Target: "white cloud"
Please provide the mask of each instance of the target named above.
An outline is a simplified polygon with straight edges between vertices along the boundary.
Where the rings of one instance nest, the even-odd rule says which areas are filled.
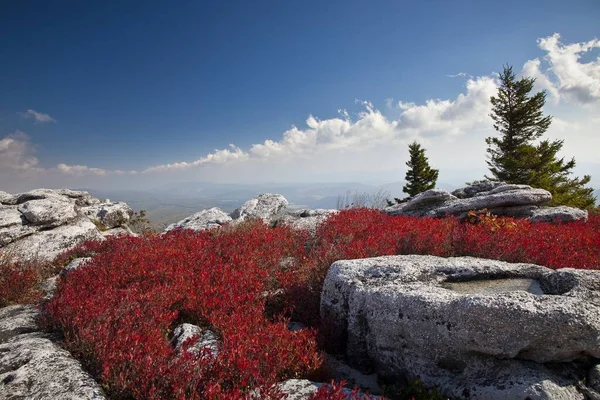
[[[22,113],[22,116],[27,119],[31,118],[35,120],[35,122],[43,123],[56,122],[50,115],[43,113],[38,112],[32,109],[28,109],[26,112]]]
[[[244,152],[239,148],[231,143],[230,146],[231,150],[228,149],[218,150],[192,162],[179,162],[168,164],[166,164],[150,167],[144,170],[143,173],[158,172],[184,170],[208,164],[225,164],[229,162],[248,159],[248,154]]]
[[[443,99],[431,99],[419,104],[408,101],[395,101],[391,98],[385,100],[383,112],[367,101],[355,100],[361,111],[355,114],[340,108],[337,116],[322,119],[310,114],[302,126],[294,126],[282,133],[280,138],[261,141],[242,149],[232,144],[228,148],[215,151],[193,161],[181,161],[149,167],[141,171],[135,182],[147,181],[151,184],[167,179],[198,179],[227,182],[246,181],[282,181],[331,179],[352,180],[375,176],[387,181],[403,179],[408,152],[405,144],[416,139],[426,146],[432,166],[440,169],[440,181],[452,183],[478,179],[488,172],[485,162],[485,138],[495,134],[490,117],[491,108],[489,98],[497,93],[496,75],[473,77],[460,72],[457,76],[467,79],[462,93]],[[539,46],[548,53],[543,60],[536,59],[528,61],[523,67],[524,74],[536,77],[538,85],[548,90],[555,103],[549,104],[546,112],[554,115],[554,122],[548,132],[548,137],[566,139],[562,154],[568,159],[573,156],[584,165],[598,165],[596,148],[600,147],[600,139],[595,132],[599,121],[594,122],[600,103],[590,100],[599,97],[597,83],[600,78],[597,71],[600,60],[582,64],[581,54],[598,46],[597,41],[565,45],[559,42],[559,35],[540,39]],[[61,164],[46,171],[71,182],[77,177],[87,184],[92,178],[112,182],[120,178],[123,183],[139,172],[96,168],[80,165]],[[0,156],[4,147],[12,146],[13,163],[37,168],[37,159],[31,157],[31,146],[16,145],[3,139],[0,143]],[[577,171],[600,175],[600,169]],[[550,66],[545,69],[541,67],[545,62]]]
[[[34,148],[30,141],[29,137],[24,133],[20,131],[16,131],[16,132],[1,139],[0,140],[0,172],[13,172],[17,171],[21,172],[26,171],[37,171],[41,169],[38,167],[39,161],[34,155]]]
[[[538,40],[538,47],[546,52],[544,59],[549,66],[545,71],[542,70],[541,61],[537,59],[531,60],[526,63],[523,70],[524,75],[536,77],[540,86],[548,90],[556,102],[559,99],[582,104],[588,104],[600,101],[600,56],[593,60],[586,63],[581,61],[582,55],[600,48],[600,40],[594,39],[587,42],[564,44],[560,41],[560,35],[557,33]]]

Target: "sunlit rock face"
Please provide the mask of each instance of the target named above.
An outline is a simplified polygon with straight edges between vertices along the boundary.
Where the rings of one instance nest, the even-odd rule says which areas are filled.
[[[525,398],[538,399],[584,399],[580,384],[600,357],[600,271],[562,269],[557,271],[531,264],[517,264],[468,257],[444,258],[429,256],[409,255],[338,261],[331,266],[323,287],[320,316],[334,325],[334,340],[345,341],[347,357],[351,365],[365,371],[375,371],[385,378],[395,380],[418,379],[429,386],[438,386],[444,395],[454,398],[487,399]]]

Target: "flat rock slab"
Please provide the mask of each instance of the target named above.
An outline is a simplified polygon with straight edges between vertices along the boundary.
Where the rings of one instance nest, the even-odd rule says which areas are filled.
[[[472,392],[487,394],[470,398],[511,398],[552,399],[565,398],[557,388],[566,388],[569,398],[578,398],[577,379],[565,377],[546,366],[560,364],[562,370],[573,369],[576,362],[583,366],[600,357],[600,272],[566,269],[556,271],[530,264],[517,264],[466,257],[449,258],[410,255],[339,261],[331,266],[324,283],[321,304],[321,317],[334,325],[334,340],[346,340],[346,355],[351,365],[365,371],[375,370],[382,376],[394,379],[419,379],[427,385],[443,385],[446,395],[461,397],[461,389],[468,385]],[[583,378],[588,372],[580,367],[571,375]],[[503,370],[504,379],[494,381],[495,371]],[[536,396],[534,388],[542,388]]]
[[[70,400],[98,400],[106,398],[101,388],[81,367],[80,363],[76,360],[65,350],[61,348],[53,341],[51,336],[38,331],[36,324],[38,310],[30,306],[15,305],[0,309],[0,400],[30,399],[39,400],[53,399]]]

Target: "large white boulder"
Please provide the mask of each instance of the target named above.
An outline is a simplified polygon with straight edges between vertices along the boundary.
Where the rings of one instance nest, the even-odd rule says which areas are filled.
[[[189,229],[197,231],[220,227],[220,226],[233,220],[230,216],[218,207],[214,207],[209,209],[203,210],[188,217],[176,223],[170,225],[164,230],[167,232],[178,228],[181,229]]]
[[[30,260],[51,261],[62,252],[70,249],[87,240],[104,240],[103,236],[94,224],[87,217],[80,216],[67,225],[60,226],[53,229],[40,231],[8,244],[3,249],[9,254],[18,254],[22,260]]]
[[[334,326],[333,340],[346,340],[346,354],[352,366],[365,370],[376,370],[380,375],[392,379],[418,379],[428,386],[437,385],[444,395],[454,398],[487,399],[523,398],[538,399],[583,399],[578,380],[584,380],[590,360],[600,358],[600,272],[566,269],[556,271],[530,264],[516,264],[468,257],[444,258],[429,256],[406,255],[334,262],[330,268],[324,283],[321,304],[321,317]]]
[[[121,226],[127,223],[133,214],[133,210],[125,202],[109,202],[107,203],[101,203],[80,208],[81,210],[88,218],[101,224],[104,228],[109,229]]]
[[[283,212],[288,205],[288,202],[283,195],[277,194],[263,193],[245,203],[231,214],[232,219],[236,220],[255,219],[260,219],[267,223],[268,223],[276,216]]]
[[[75,208],[75,203],[61,196],[49,197],[42,199],[30,200],[23,203],[18,206],[18,211],[20,211],[29,224],[47,227],[53,227],[65,224],[74,219],[77,215]]]

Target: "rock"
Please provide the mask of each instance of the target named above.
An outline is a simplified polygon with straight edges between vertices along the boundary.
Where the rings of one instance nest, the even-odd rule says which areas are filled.
[[[577,389],[578,382],[588,374],[584,367],[592,359],[600,357],[600,272],[566,269],[556,271],[530,264],[517,264],[467,257],[449,258],[410,255],[339,261],[331,266],[324,283],[321,304],[321,318],[334,324],[334,340],[342,340],[347,337],[346,352],[350,365],[364,371],[376,371],[383,377],[396,380],[420,380],[427,386],[438,385],[443,394],[450,397],[478,399],[524,398],[541,399],[584,398]],[[468,397],[463,391],[468,387]]]
[[[18,254],[24,260],[30,260],[51,261],[59,254],[64,251],[68,250],[87,240],[102,240],[104,239],[94,224],[86,217],[80,216],[73,221],[68,225],[61,226],[51,230],[41,231],[13,242],[4,247],[5,251],[11,254]]]
[[[38,312],[34,307],[17,305],[0,309],[0,400],[17,399],[90,399],[98,400],[106,398],[101,388],[82,368],[79,362],[72,358],[69,353],[55,344],[50,335],[39,332],[36,323]]]
[[[382,389],[379,384],[377,374],[371,374],[367,375],[349,366],[342,361],[328,354],[326,354],[325,362],[329,371],[334,376],[336,380],[345,380],[350,386],[359,388],[363,391],[367,391],[373,394],[382,393]]]
[[[122,226],[127,223],[133,214],[133,210],[124,202],[112,202],[108,203],[102,203],[85,207],[82,208],[82,212],[91,219],[100,223],[104,228],[108,229]]]
[[[311,396],[315,394],[321,385],[322,384],[314,382],[304,379],[290,379],[278,385],[282,393],[286,395],[285,400],[309,400]]]
[[[17,225],[21,225],[27,222],[24,218],[22,214],[17,208],[16,206],[10,207],[12,206],[0,206],[0,229],[8,227]]]
[[[55,275],[55,276],[48,278],[43,282],[39,285],[39,289],[44,292],[44,295],[43,300],[47,301],[51,299],[54,295],[57,287],[57,281],[59,277],[59,275]]]
[[[499,186],[506,185],[506,183],[504,182],[484,181],[480,181],[462,188],[457,189],[451,193],[451,194],[460,199],[468,198],[473,197],[479,193],[484,192],[488,192],[494,189]]]
[[[304,379],[290,379],[279,384],[279,389],[285,396],[285,400],[309,400],[319,389],[324,383],[315,382]],[[352,390],[348,388],[344,388],[343,390],[345,399],[357,398],[355,397],[351,397]],[[358,394],[359,398],[364,400],[373,399],[380,399],[380,396],[368,396],[364,394]]]
[[[104,231],[100,231],[104,238],[111,236],[132,236],[137,237],[138,235],[133,232],[127,225],[125,225],[118,227],[109,229]]]
[[[596,391],[600,392],[600,364],[598,364],[593,367],[590,370],[588,374],[588,378],[589,386]]]
[[[75,208],[75,204],[61,197],[54,197],[42,199],[26,201],[18,206],[18,210],[20,211],[30,224],[46,227],[55,227],[65,224],[74,219],[77,215]]]
[[[588,211],[572,207],[564,206],[560,206],[556,207],[541,207],[532,211],[532,215],[528,218],[531,222],[571,222],[579,220],[587,221],[588,217]]]
[[[208,356],[212,358],[216,357],[218,353],[219,340],[215,333],[208,329],[203,329],[199,326],[187,323],[184,323],[179,325],[174,329],[172,342],[177,352],[182,351],[182,347],[187,340],[196,337],[195,343],[186,350],[195,354],[200,354],[205,351],[208,351]]]
[[[6,192],[2,191],[0,191],[0,204],[7,204],[12,201],[13,196],[10,194]]]
[[[83,258],[78,258],[74,259],[61,270],[59,275],[64,277],[65,276],[72,272],[81,267],[85,267],[87,262],[88,262],[93,258],[89,257],[81,257]]]
[[[305,209],[300,210],[286,211],[280,218],[275,221],[278,223],[288,225],[295,229],[308,231],[312,233],[316,232],[317,227],[332,215],[339,212],[338,210],[331,210],[319,209],[315,210]]]
[[[191,229],[196,231],[220,227],[220,226],[233,220],[229,215],[217,207],[214,207],[209,209],[203,210],[188,217],[176,223],[170,225],[164,230],[167,232],[178,228],[183,229]]]
[[[407,212],[422,209],[428,209],[449,202],[458,198],[448,192],[444,190],[440,189],[432,189],[421,193],[417,195],[413,198],[404,204],[403,211]]]
[[[482,182],[455,191],[451,194],[445,190],[433,189],[421,193],[405,203],[393,205],[383,210],[388,214],[394,216],[411,216],[440,218],[450,215],[465,219],[469,211],[486,209],[494,215],[518,218],[527,218],[534,222],[552,222],[556,221],[565,222],[587,219],[587,211],[569,207],[543,207],[542,205],[552,199],[550,192],[525,185],[507,184],[500,182]]]
[[[231,214],[231,218],[235,220],[244,220],[250,218],[261,219],[265,222],[268,223],[276,216],[285,210],[288,205],[288,201],[282,195],[274,194],[264,193],[244,203],[241,207],[237,209]]]

